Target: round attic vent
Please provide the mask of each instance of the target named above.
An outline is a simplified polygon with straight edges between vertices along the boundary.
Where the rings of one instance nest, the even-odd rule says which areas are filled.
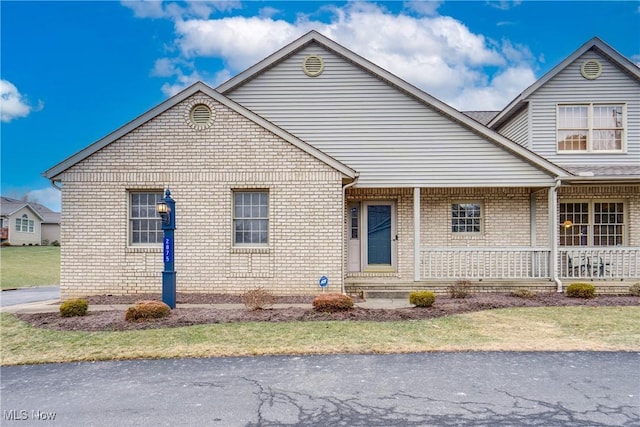
[[[592,80],[596,79],[601,76],[602,72],[602,67],[601,63],[597,60],[587,60],[582,64],[581,69],[581,73],[583,77],[587,79]]]
[[[185,112],[185,120],[190,127],[196,130],[202,130],[208,128],[213,124],[215,116],[215,112],[212,105],[206,100],[198,99],[187,105]]]
[[[324,64],[323,60],[320,56],[314,55],[310,55],[305,57],[302,64],[304,73],[310,77],[314,77],[319,75],[323,72]]]
[[[191,120],[194,124],[202,126],[207,124],[211,118],[211,111],[207,105],[200,104],[193,107],[190,114]]]

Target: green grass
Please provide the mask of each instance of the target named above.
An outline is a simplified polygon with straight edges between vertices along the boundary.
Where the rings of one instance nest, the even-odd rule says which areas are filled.
[[[4,247],[0,248],[0,262],[1,270],[0,279],[1,289],[9,289],[21,287],[26,287],[48,285],[59,285],[60,275],[60,248],[52,246],[21,246],[19,247]]]
[[[640,307],[539,307],[493,310],[420,321],[380,322],[336,322],[238,323],[203,325],[178,328],[107,332],[68,332],[34,328],[9,314],[2,314],[0,333],[2,345],[1,361],[2,365],[102,360],[291,354],[374,353],[394,353],[440,351],[564,351],[587,350],[612,351],[640,351]]]

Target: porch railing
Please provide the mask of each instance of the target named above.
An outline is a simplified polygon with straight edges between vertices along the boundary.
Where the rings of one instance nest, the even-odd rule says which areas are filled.
[[[640,278],[640,247],[626,247],[617,246],[613,247],[564,247],[559,249],[559,274],[561,278],[578,278],[591,279],[595,278],[606,279],[615,279],[636,278]]]
[[[550,278],[549,262],[550,252],[549,248],[521,247],[491,248],[475,247],[458,248],[454,247],[434,248],[421,248],[421,279],[428,279],[436,278],[451,279],[465,278],[470,279],[525,279]]]

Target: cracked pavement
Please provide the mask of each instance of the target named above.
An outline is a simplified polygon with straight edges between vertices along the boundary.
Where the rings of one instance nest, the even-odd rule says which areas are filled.
[[[1,425],[126,426],[167,425],[173,426],[554,426],[640,426],[640,353],[586,352],[551,353],[477,352],[380,355],[338,355],[253,357],[102,362],[4,367],[0,369],[2,414]],[[38,411],[55,413],[55,419],[44,421],[34,418]],[[26,414],[23,420],[14,419]]]

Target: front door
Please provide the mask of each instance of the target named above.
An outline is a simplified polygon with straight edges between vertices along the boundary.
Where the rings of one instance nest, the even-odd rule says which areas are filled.
[[[366,232],[365,236],[363,232],[363,259],[364,271],[380,271],[391,272],[395,271],[395,257],[396,249],[395,244],[397,240],[395,221],[395,203],[388,201],[383,201],[379,202],[363,202],[362,227]]]

